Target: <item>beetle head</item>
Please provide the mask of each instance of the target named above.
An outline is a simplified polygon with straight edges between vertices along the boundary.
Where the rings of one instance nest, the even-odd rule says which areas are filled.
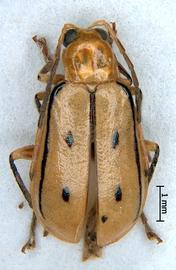
[[[63,44],[65,47],[63,54],[63,61],[65,72],[65,76],[66,80],[73,82],[93,83],[97,83],[106,81],[115,80],[118,74],[116,64],[115,57],[111,47],[112,41],[107,31],[101,28],[84,29],[76,28],[69,28],[64,35]]]

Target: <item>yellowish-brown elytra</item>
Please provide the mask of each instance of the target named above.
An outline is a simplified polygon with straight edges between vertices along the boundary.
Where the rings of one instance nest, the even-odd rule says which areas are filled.
[[[19,186],[33,211],[33,215],[29,239],[21,251],[24,251],[35,246],[34,232],[36,221],[41,223],[47,232],[63,240],[74,243],[78,242],[84,233],[84,243],[83,260],[87,259],[91,255],[100,256],[102,247],[118,240],[128,232],[140,217],[144,225],[146,233],[149,239],[155,239],[159,242],[163,241],[151,230],[143,211],[149,184],[159,156],[159,147],[156,143],[144,140],[141,125],[141,107],[142,95],[134,68],[132,64],[116,34],[115,23],[109,24],[105,21],[101,20],[94,23],[85,30],[72,24],[65,24],[59,38],[54,57],[50,56],[45,38],[32,38],[41,48],[46,63],[38,75],[40,81],[47,83],[46,90],[35,95],[35,100],[40,114],[35,144],[18,149],[12,152],[10,156],[10,165]],[[32,161],[30,172],[30,191],[25,187],[14,161],[18,159],[27,159]],[[113,44],[117,46],[125,61],[131,74],[119,62],[112,48]],[[55,73],[60,59],[61,54],[64,67],[64,75]],[[152,159],[149,152],[155,152]]]

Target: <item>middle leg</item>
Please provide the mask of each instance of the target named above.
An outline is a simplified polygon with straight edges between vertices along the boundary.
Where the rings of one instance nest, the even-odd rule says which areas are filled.
[[[145,144],[148,151],[149,152],[154,152],[154,155],[152,159],[151,164],[149,168],[147,173],[148,177],[148,181],[150,182],[154,172],[156,165],[158,161],[159,155],[159,145],[156,143],[151,141],[145,140]]]
[[[35,96],[35,103],[38,111],[40,114],[40,109],[42,104],[41,101],[43,101],[45,94],[45,93],[43,90],[42,92],[38,92]]]

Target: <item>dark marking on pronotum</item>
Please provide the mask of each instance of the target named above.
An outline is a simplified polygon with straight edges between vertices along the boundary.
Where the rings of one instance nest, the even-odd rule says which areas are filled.
[[[136,132],[135,112],[134,104],[132,96],[129,90],[124,84],[117,82],[117,84],[121,85],[124,91],[128,96],[130,102],[132,113],[133,118],[134,136],[134,149],[135,153],[136,161],[138,172],[139,190],[139,205],[136,216],[134,220],[135,222],[138,217],[140,211],[142,200],[142,192],[141,175],[141,171],[139,155],[138,144]]]
[[[73,135],[72,135],[71,131],[69,131],[65,139],[66,142],[69,147],[71,147],[74,141]]]
[[[116,201],[121,201],[122,197],[122,192],[120,186],[121,185],[118,185],[115,190],[115,197]]]
[[[46,131],[46,135],[45,139],[44,148],[43,156],[41,164],[41,177],[39,185],[39,208],[42,216],[44,217],[42,210],[42,203],[41,205],[42,193],[43,185],[45,173],[45,168],[47,160],[47,157],[49,149],[49,136],[50,124],[51,110],[54,99],[54,98],[63,87],[63,85],[66,83],[64,82],[63,82],[56,86],[55,86],[51,93],[49,100],[48,109],[47,122]]]
[[[70,192],[68,187],[64,187],[62,193],[62,197],[65,202],[68,202],[70,197]]]
[[[105,215],[104,214],[101,218],[101,219],[104,224],[107,220],[109,218]]]
[[[112,142],[112,146],[115,150],[116,147],[119,143],[119,134],[117,129],[116,129],[113,135]]]

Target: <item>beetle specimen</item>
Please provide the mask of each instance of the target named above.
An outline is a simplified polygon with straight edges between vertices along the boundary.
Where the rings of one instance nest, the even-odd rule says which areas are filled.
[[[102,247],[118,240],[129,231],[140,217],[148,238],[162,241],[151,229],[143,212],[149,183],[152,177],[159,155],[159,147],[156,143],[144,140],[141,125],[141,107],[142,95],[134,68],[132,64],[116,34],[115,23],[109,24],[103,20],[98,20],[86,29],[80,28],[72,24],[65,24],[59,38],[54,57],[50,56],[45,38],[33,38],[41,49],[46,63],[38,75],[39,80],[47,83],[46,91],[36,94],[35,99],[38,110],[40,114],[35,144],[18,149],[10,154],[10,164],[17,182],[25,197],[33,211],[33,215],[29,239],[22,251],[35,246],[35,231],[36,221],[40,222],[48,232],[60,239],[74,243],[78,242],[84,233],[84,243],[83,260],[87,259],[92,254],[100,256]],[[14,162],[18,159],[27,159],[32,161],[30,171],[30,192],[26,189]],[[114,43],[117,47],[125,60],[131,74],[121,65],[112,49]],[[64,75],[56,73],[61,53],[64,67]],[[155,152],[152,159],[149,152]]]

